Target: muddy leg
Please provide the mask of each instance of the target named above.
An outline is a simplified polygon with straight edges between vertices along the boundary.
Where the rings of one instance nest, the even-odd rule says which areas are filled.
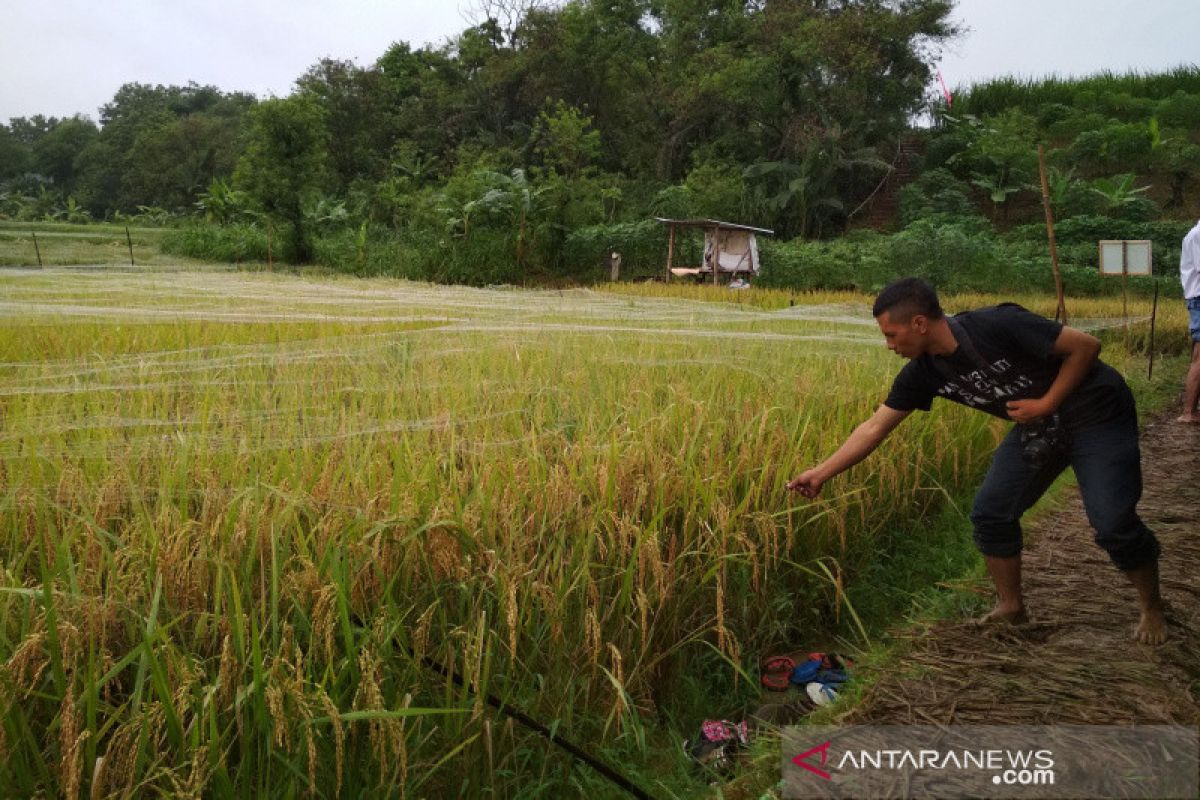
[[[1163,603],[1160,591],[1157,559],[1141,567],[1124,572],[1138,592],[1141,615],[1133,637],[1142,644],[1155,645],[1162,644],[1167,637]]]
[[[1023,599],[1021,580],[1021,554],[1010,557],[985,556],[985,563],[997,593],[997,603],[993,610],[976,621],[981,624],[1021,624],[1029,621]]]
[[[1200,341],[1193,345],[1191,365],[1185,379],[1184,398],[1182,414],[1176,421],[1190,423],[1200,423],[1200,413],[1197,413],[1197,404],[1200,399]]]

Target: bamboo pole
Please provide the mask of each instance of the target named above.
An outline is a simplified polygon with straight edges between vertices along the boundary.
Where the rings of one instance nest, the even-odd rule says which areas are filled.
[[[1057,256],[1053,215],[1050,202],[1049,191],[1045,159],[1044,146],[1039,143],[1038,151],[1041,188],[1053,271],[1058,301],[1055,318],[1066,326],[1068,319],[1065,303],[1064,288]]]
[[[36,255],[39,268],[44,268],[42,258],[40,252],[40,248],[38,244],[35,232],[31,232]]]
[[[130,231],[128,226],[125,226],[125,230],[127,237],[127,242],[130,258],[130,262],[131,266],[134,266],[134,256],[132,243]]]

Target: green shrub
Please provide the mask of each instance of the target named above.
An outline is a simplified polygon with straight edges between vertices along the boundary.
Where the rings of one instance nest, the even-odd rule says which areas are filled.
[[[1063,103],[1048,103],[1038,108],[1036,116],[1039,127],[1045,129],[1070,119],[1077,112],[1070,106]]]
[[[924,168],[928,170],[947,166],[955,159],[967,150],[971,141],[967,134],[960,132],[938,132],[929,139],[924,152]]]
[[[796,289],[800,291],[822,289],[847,289],[874,291],[882,287],[889,278],[881,243],[887,239],[877,234],[853,240],[839,239],[825,242],[796,239],[786,242],[767,241],[760,244],[763,263],[763,270],[757,284],[764,287]]]
[[[239,263],[247,261],[266,261],[268,257],[267,234],[260,228],[250,223],[236,223],[225,225],[196,222],[169,230],[165,233],[161,245],[163,252],[215,262],[230,263]],[[277,236],[275,242],[276,249],[282,237]],[[281,255],[277,249],[275,253],[276,258]]]
[[[908,275],[923,277],[938,286],[950,291],[971,287],[998,268],[994,240],[991,236],[945,220],[925,219],[916,222],[888,240],[887,257],[896,277]]]
[[[418,280],[431,280],[430,263],[434,250],[423,248],[409,237],[390,231],[373,231],[368,229],[364,237],[361,230],[343,229],[316,238],[314,246],[317,263],[339,272],[364,276],[385,276]]]
[[[1156,103],[1152,98],[1135,96],[1127,92],[1114,92],[1101,95],[1100,100],[1101,111],[1120,119],[1131,120],[1142,120],[1151,116]]]
[[[1177,268],[1182,239],[1193,224],[1186,221],[1167,220],[1153,221],[1137,221],[1093,215],[1082,215],[1055,222],[1056,241],[1061,258],[1068,253],[1072,260],[1093,268],[1098,267],[1098,242],[1104,240],[1124,239],[1131,240],[1150,240],[1152,244],[1152,261],[1155,275],[1172,275]],[[1044,224],[1030,224],[1014,229],[1009,235],[1013,240],[1044,241],[1046,236]]]
[[[970,187],[947,170],[939,168],[926,171],[915,181],[902,188],[898,194],[899,209],[901,225],[906,226],[919,219],[938,214],[973,216],[977,215],[977,209],[969,197]]]
[[[564,258],[567,270],[576,275],[606,278],[609,274],[609,256],[614,250],[622,254],[622,277],[648,277],[663,274],[665,267],[668,235],[665,227],[651,218],[640,221],[588,226],[571,231],[566,237]]]
[[[1103,128],[1108,122],[1107,118],[1096,112],[1084,112],[1074,111],[1069,115],[1044,127],[1047,134],[1053,140],[1073,140],[1085,131],[1094,131]]]
[[[1154,113],[1164,125],[1177,126],[1194,130],[1200,127],[1200,94],[1194,93],[1190,94],[1180,90],[1159,102],[1155,108]]]

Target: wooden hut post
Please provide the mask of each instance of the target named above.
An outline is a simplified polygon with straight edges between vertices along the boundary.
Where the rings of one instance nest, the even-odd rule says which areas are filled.
[[[673,221],[669,226],[668,252],[667,257],[666,282],[670,282],[672,274],[673,258],[675,245],[676,227]]]
[[[720,227],[713,228],[713,263],[712,265],[714,278],[713,282],[714,286],[719,285],[719,270],[721,250],[720,243]]]

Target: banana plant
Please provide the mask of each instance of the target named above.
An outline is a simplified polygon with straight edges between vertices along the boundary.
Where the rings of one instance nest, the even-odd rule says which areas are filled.
[[[1106,211],[1111,212],[1119,210],[1124,207],[1138,202],[1143,194],[1151,188],[1150,185],[1134,188],[1135,175],[1127,173],[1107,178],[1099,178],[1094,180],[1091,187],[1091,191],[1103,198]]]
[[[228,183],[220,179],[214,179],[209,185],[208,189],[201,195],[195,204],[198,209],[203,212],[207,221],[226,224],[236,221],[239,217],[248,216],[249,197],[246,193],[232,188]]]
[[[344,202],[327,196],[319,196],[304,203],[302,207],[303,217],[306,223],[319,227],[332,227],[345,222],[349,219],[350,214]]]
[[[508,175],[491,171],[482,171],[477,175],[492,186],[482,196],[462,206],[464,229],[472,216],[501,220],[505,225],[516,229],[515,254],[518,266],[523,264],[526,251],[535,238],[530,229],[530,219],[535,216],[540,207],[540,200],[549,187],[535,187],[528,179],[524,169],[515,169]]]

